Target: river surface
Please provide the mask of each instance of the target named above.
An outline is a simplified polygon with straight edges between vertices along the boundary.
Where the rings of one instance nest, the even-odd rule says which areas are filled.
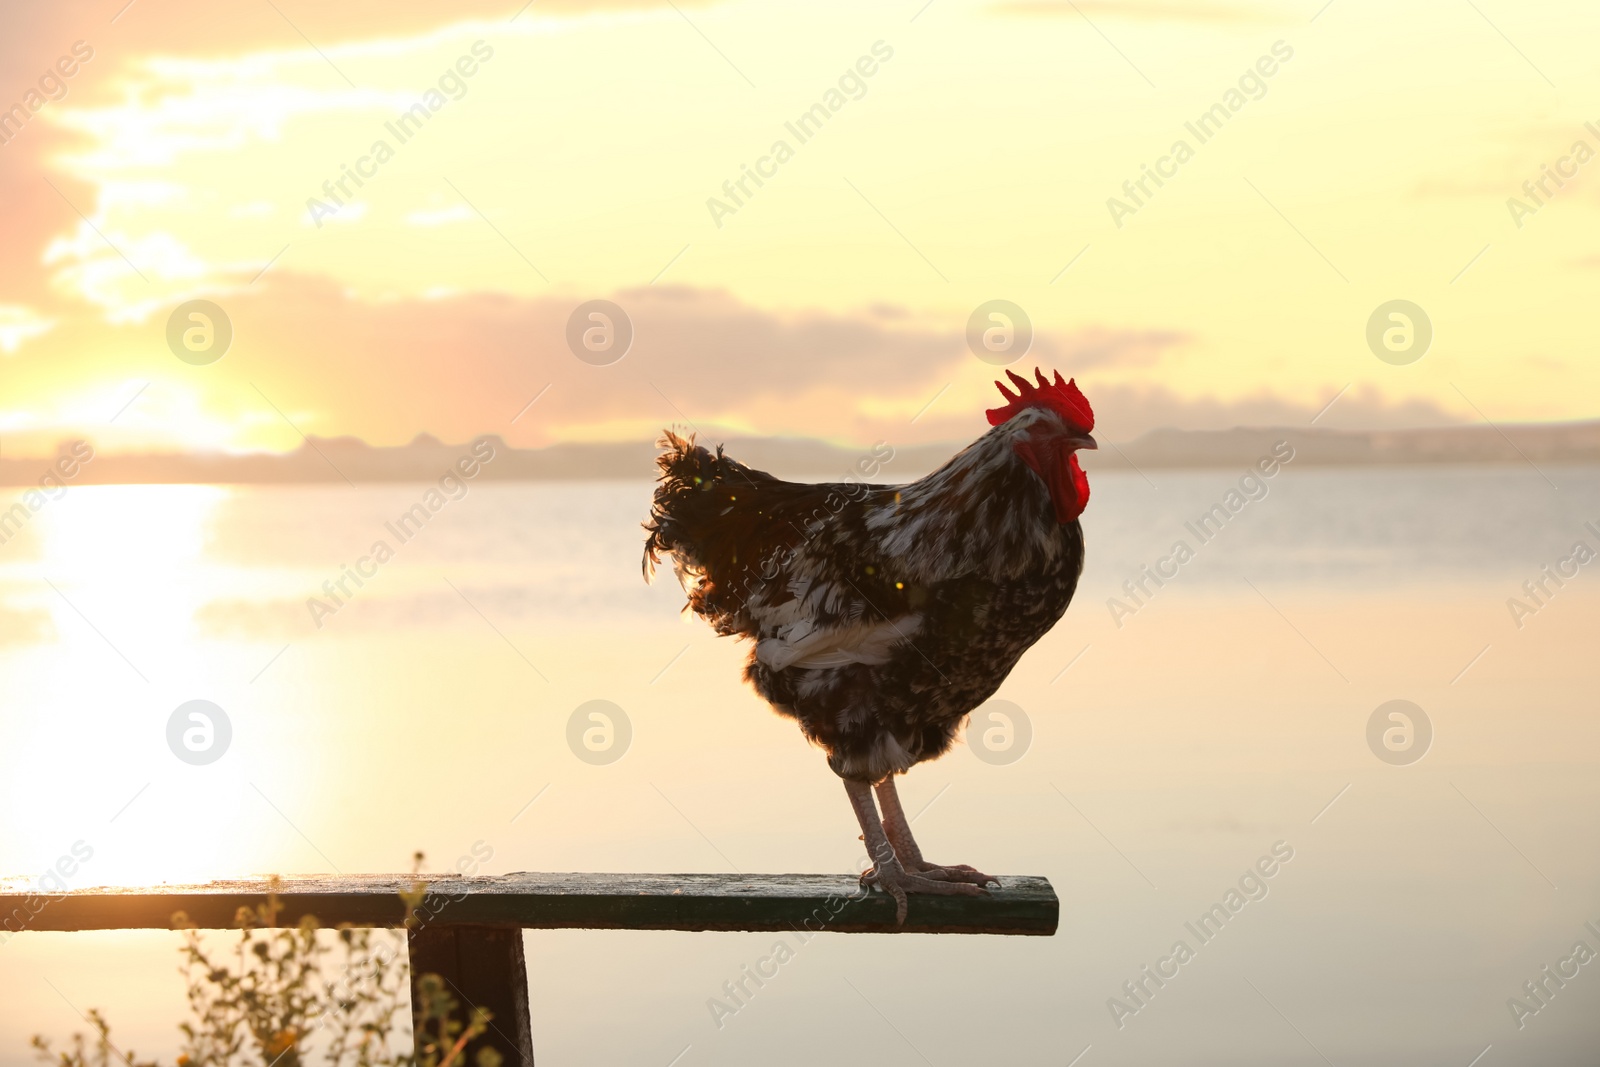
[[[1057,1065],[1592,1064],[1600,1043],[1600,962],[1583,965],[1540,1005],[1523,988],[1600,936],[1600,560],[1548,579],[1581,541],[1600,552],[1600,469],[1589,467],[1335,470],[1287,467],[1229,500],[1244,470],[1096,474],[1085,519],[1089,564],[1069,615],[1024,658],[996,696],[1021,710],[979,722],[973,741],[902,780],[926,854],[998,873],[1048,875],[1062,899],[1055,938],[831,935],[806,941],[736,1013],[714,1010],[725,983],[773,949],[778,935],[559,931],[527,935],[535,1036],[540,1064],[1052,1064]],[[400,871],[421,848],[435,870],[487,850],[486,871],[854,871],[861,846],[843,790],[820,756],[738,680],[743,648],[678,615],[683,599],[669,573],[647,587],[639,575],[646,483],[472,485],[401,540],[392,526],[430,487],[77,486],[44,506],[0,548],[0,873],[29,877],[86,848],[72,884],[134,884],[247,874]],[[0,1066],[30,1062],[29,1034],[68,1035],[91,1005],[109,1013],[120,1045],[170,1060],[184,1003],[174,934],[23,934],[0,946]],[[614,702],[632,729],[625,756],[604,765],[580,759],[566,739],[573,710],[592,699]],[[169,748],[168,719],[191,699],[221,707],[231,732],[221,759],[192,765]],[[1189,524],[1230,501],[1238,510],[1206,541]],[[1202,941],[1193,926],[1219,902],[1229,921]],[[1403,720],[1374,712],[1394,699],[1412,702]]]

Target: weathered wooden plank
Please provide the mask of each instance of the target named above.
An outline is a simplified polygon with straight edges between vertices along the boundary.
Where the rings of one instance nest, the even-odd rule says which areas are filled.
[[[714,874],[518,873],[489,877],[437,877],[420,908],[429,923],[492,925],[533,929],[563,928],[758,931],[801,929],[857,933],[946,933],[1052,935],[1058,926],[1059,902],[1047,878],[1028,876],[1001,877],[1002,887],[982,897],[912,895],[906,925],[895,925],[893,901],[881,892],[864,893],[853,876],[824,874],[734,875]],[[268,890],[265,879],[189,885],[84,888],[54,897],[34,897],[17,885],[0,882],[0,926],[7,930],[96,930],[170,927],[172,914],[183,910],[198,927],[232,928],[238,907],[257,904]],[[398,893],[413,883],[407,875],[365,875],[355,877],[286,877],[280,890],[286,924],[310,913],[325,925],[399,927],[407,917]]]
[[[488,1030],[468,1046],[461,1063],[475,1064],[478,1050],[487,1046],[498,1050],[506,1067],[534,1067],[528,982],[522,930],[514,927],[470,925],[435,921],[408,932],[409,965],[413,977],[430,973],[441,977],[462,1008],[459,1018],[468,1018],[472,1008],[485,1008],[492,1014]],[[414,997],[412,1010],[418,1011]]]

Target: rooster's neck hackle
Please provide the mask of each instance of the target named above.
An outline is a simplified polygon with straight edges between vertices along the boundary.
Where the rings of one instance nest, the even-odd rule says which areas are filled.
[[[1042,428],[1061,428],[1061,418],[1045,408],[1028,407],[996,426],[925,478],[898,488],[897,500],[868,516],[867,526],[884,532],[886,549],[914,563],[918,572],[929,574],[974,571],[1001,579],[1052,563],[1062,548],[1050,495],[1045,486],[1017,455],[1013,445]]]

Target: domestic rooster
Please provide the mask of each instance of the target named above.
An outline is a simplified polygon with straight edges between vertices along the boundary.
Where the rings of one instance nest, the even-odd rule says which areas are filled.
[[[743,676],[776,711],[797,721],[806,737],[826,752],[831,769],[842,778],[874,866],[861,877],[894,897],[903,924],[907,893],[977,895],[994,879],[967,865],[935,865],[922,857],[895,789],[895,776],[950,749],[965,716],[994,693],[1025,651],[1058,622],[1072,598],[1085,558],[1080,522],[1090,489],[1075,452],[1095,448],[1092,409],[1076,383],[1036,372],[1037,384],[1009,371],[1016,393],[996,382],[1007,404],[986,413],[992,428],[934,473],[906,485],[788,483],[669,432],[664,433],[643,565],[647,581],[663,554],[670,556],[691,608],[720,633],[753,640]]]

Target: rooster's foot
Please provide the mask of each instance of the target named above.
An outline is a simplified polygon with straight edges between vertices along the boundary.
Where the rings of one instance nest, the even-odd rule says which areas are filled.
[[[907,913],[907,893],[973,896],[987,895],[987,890],[969,880],[956,880],[945,876],[958,868],[942,868],[929,864],[927,871],[907,872],[897,860],[868,869],[860,877],[861,885],[877,888],[889,894],[896,901],[896,925],[904,925]]]
[[[998,878],[984,873],[968,865],[963,864],[941,865],[921,860],[917,860],[908,866],[912,872],[924,878],[940,881],[965,883],[982,886],[992,883],[997,887],[1001,885]]]

